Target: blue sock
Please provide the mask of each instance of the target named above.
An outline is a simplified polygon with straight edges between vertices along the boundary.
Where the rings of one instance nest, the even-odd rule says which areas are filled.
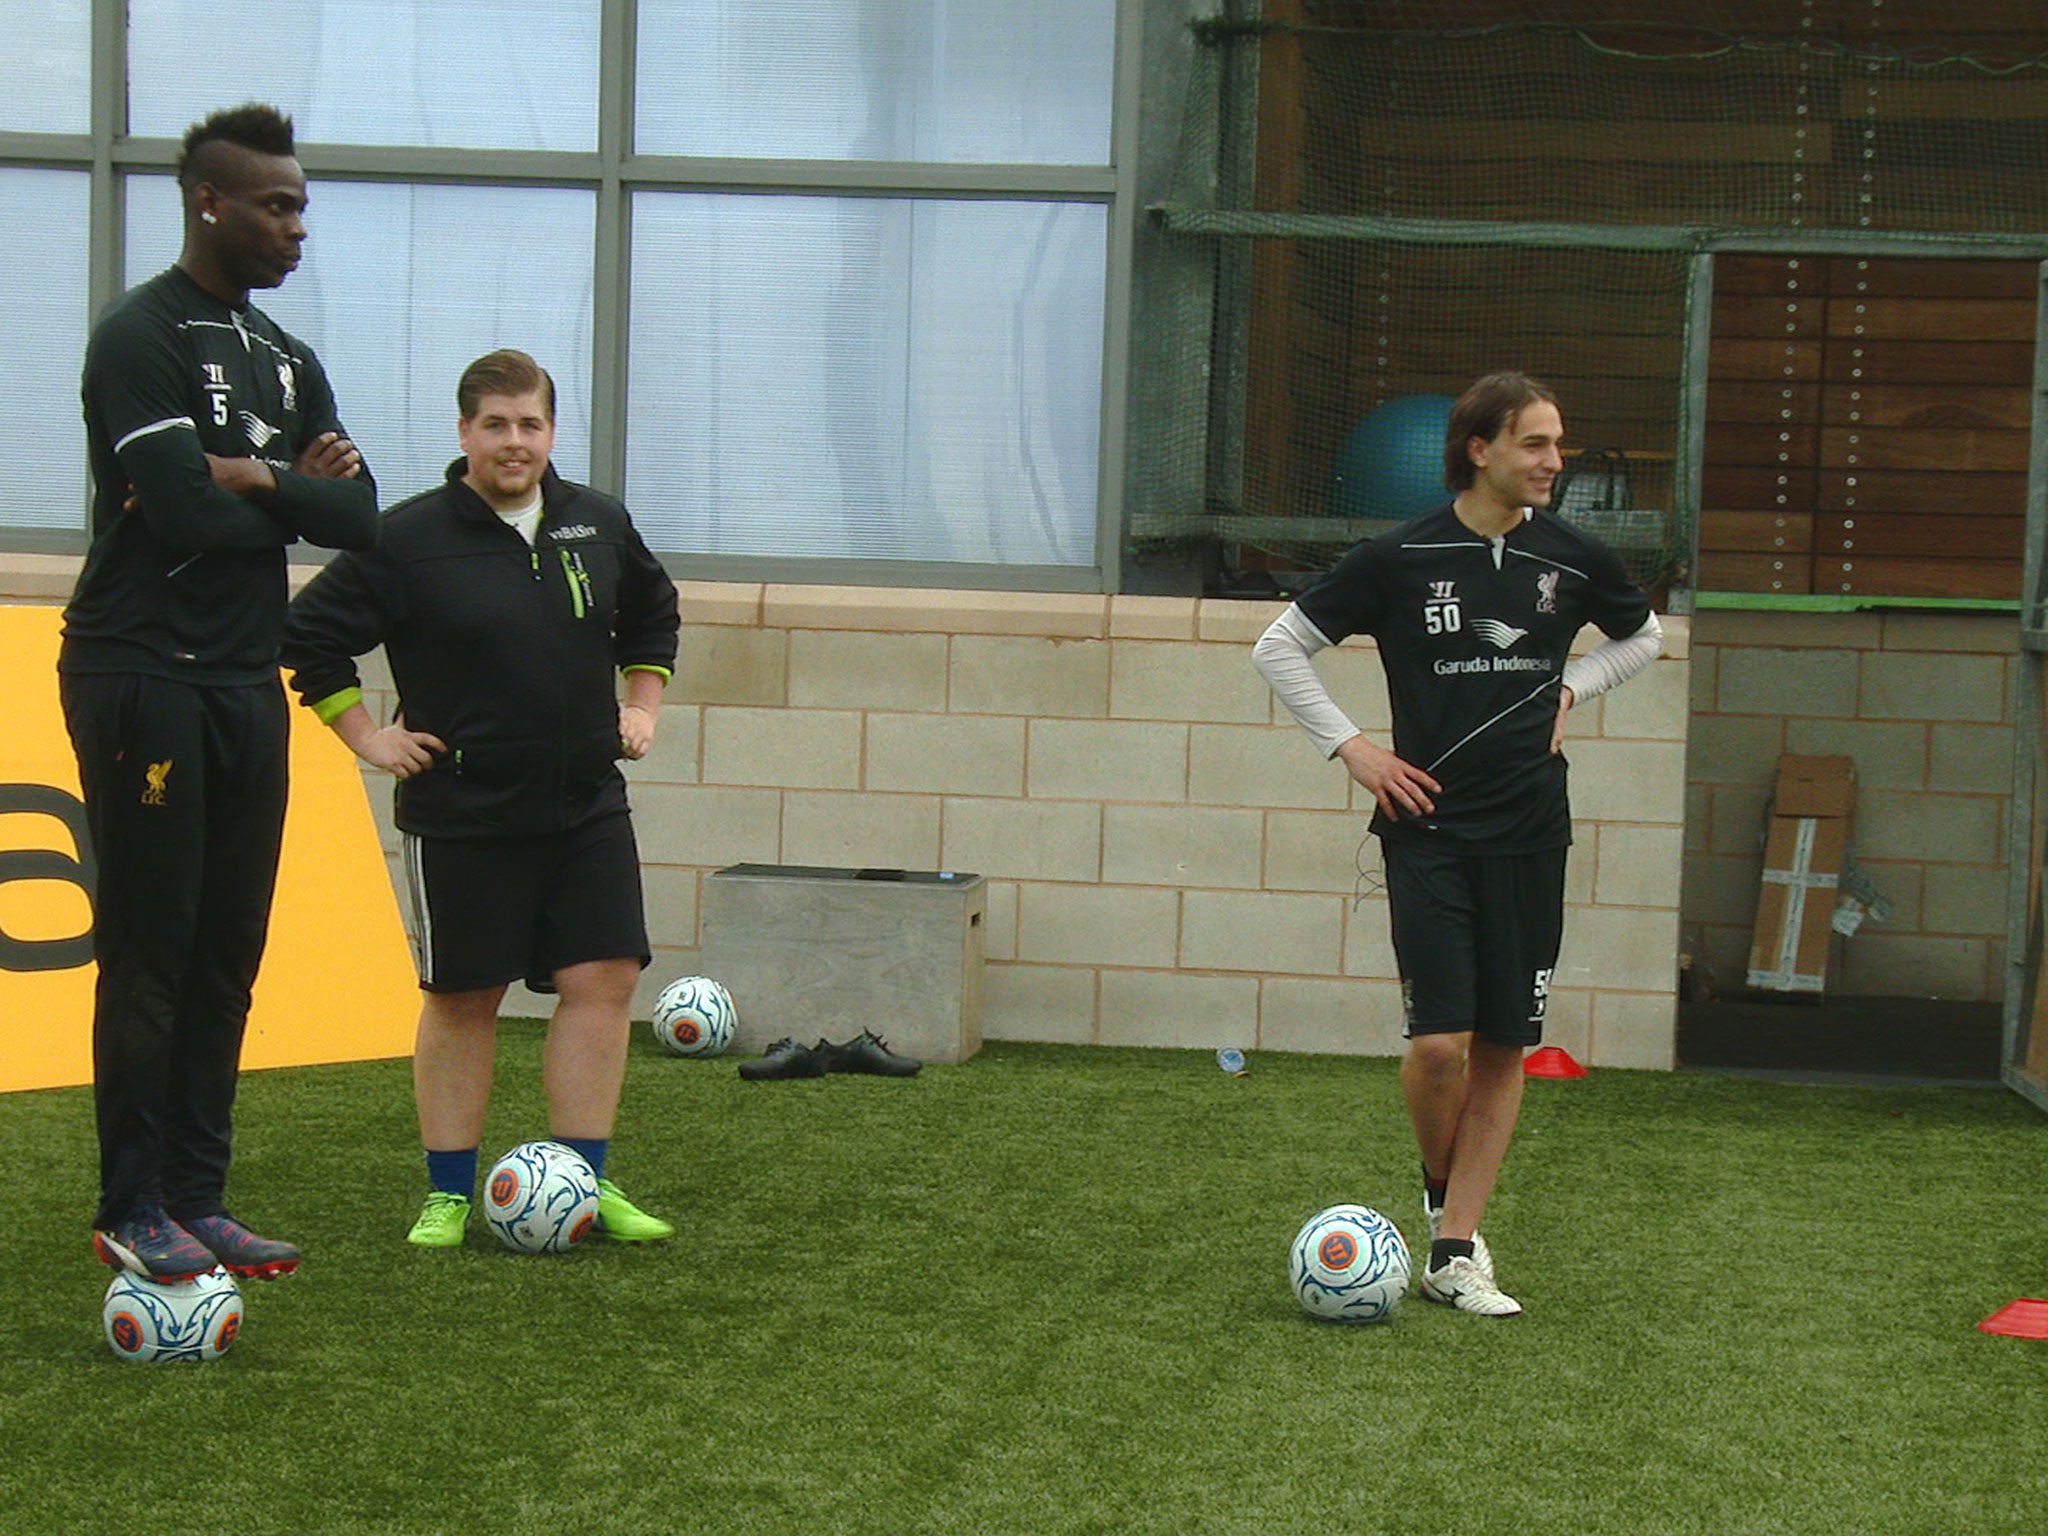
[[[592,1139],[558,1136],[556,1140],[569,1147],[585,1158],[590,1165],[596,1177],[602,1179],[605,1171],[605,1160],[608,1147],[608,1139]]]
[[[446,1151],[424,1150],[431,1189],[472,1199],[474,1194],[478,1161],[478,1148],[471,1148]]]

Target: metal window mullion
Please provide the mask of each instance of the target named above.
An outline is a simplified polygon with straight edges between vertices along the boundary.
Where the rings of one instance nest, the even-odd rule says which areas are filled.
[[[124,0],[92,0],[89,40],[89,124],[90,156],[88,190],[87,319],[97,315],[126,287],[124,267],[125,223],[121,186],[113,149],[127,128],[126,51],[127,6]],[[92,489],[89,463],[81,484],[78,528],[90,534]],[[71,544],[79,535],[65,529],[65,544]],[[22,548],[18,534],[10,542]]]
[[[1709,362],[1713,317],[1714,255],[1701,250],[1689,258],[1685,302],[1685,336],[1680,378],[1679,414],[1672,485],[1673,515],[1688,520],[1687,579],[1683,590],[1672,592],[1672,611],[1692,611],[1691,592],[1698,588],[1703,498],[1704,452]]]
[[[637,0],[601,0],[598,146],[599,176],[595,211],[591,369],[591,482],[601,490],[622,496],[625,488],[631,269],[631,202],[622,170],[632,151],[635,107]]]
[[[2020,628],[2022,646],[2033,650],[2048,649],[2048,595],[2043,592],[2044,579],[2048,579],[2048,260],[2037,271],[2037,293],[2035,347],[2022,597],[2023,603]]]
[[[692,190],[934,197],[960,196],[1034,200],[1109,200],[1121,184],[1116,166],[1092,166],[888,161],[855,159],[809,160],[628,154],[621,169],[630,185]]]
[[[1210,367],[1210,428],[1205,477],[1205,508],[1222,507],[1233,513],[1245,511],[1244,488],[1249,387],[1251,250],[1244,242],[1230,241],[1217,248]],[[1231,49],[1222,66],[1215,175],[1217,200],[1225,208],[1250,208],[1255,197],[1260,50]],[[1224,14],[1233,21],[1257,20],[1260,0],[1226,0]]]
[[[2048,261],[2037,273],[2037,301],[2026,526],[2014,747],[2007,836],[2007,937],[2001,1037],[2001,1077],[2009,1087],[2048,1110],[2048,1086],[2022,1071],[2033,1041],[2048,1024],[2036,1007],[2040,969],[2044,962],[2041,899],[2033,881],[2043,830],[2038,812],[2043,774],[2048,771],[2048,714],[2043,708],[2044,674],[2048,674],[2048,624],[2044,624],[2044,579],[2048,579]]]
[[[2015,710],[2015,742],[2007,834],[2007,941],[2001,1017],[2000,1074],[2006,1084],[2048,1108],[2048,1085],[2033,1082],[2020,1071],[2035,1033],[2048,1026],[2034,1006],[2043,959],[2041,918],[2033,876],[2042,830],[2037,810],[2043,764],[2044,730],[2048,728],[2041,705],[2044,658],[2040,652],[2023,650],[2019,658],[2019,693]]]
[[[1142,0],[1118,0],[1113,48],[1112,105],[1110,157],[1117,190],[1108,210],[1105,248],[1104,303],[1099,380],[1096,570],[1100,591],[1115,591],[1120,582],[1124,536],[1124,491],[1128,452],[1130,362],[1140,147],[1140,93],[1145,6]]]
[[[88,313],[95,315],[123,289],[123,211],[114,153],[115,145],[126,134],[126,5],[123,0],[92,0],[89,65],[91,166],[90,171],[88,253]]]

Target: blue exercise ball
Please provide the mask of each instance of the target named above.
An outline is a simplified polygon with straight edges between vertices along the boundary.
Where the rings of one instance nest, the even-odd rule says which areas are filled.
[[[1334,465],[1333,502],[1337,516],[1404,522],[1450,499],[1444,483],[1445,438],[1454,398],[1438,394],[1417,394],[1394,398],[1372,409],[1354,425],[1339,449]]]

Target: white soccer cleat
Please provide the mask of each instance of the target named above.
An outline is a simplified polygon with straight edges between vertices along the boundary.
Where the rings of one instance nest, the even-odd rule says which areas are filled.
[[[1491,1276],[1473,1259],[1461,1255],[1451,1259],[1440,1268],[1424,1270],[1419,1290],[1425,1299],[1481,1316],[1494,1317],[1511,1317],[1519,1315],[1522,1309],[1519,1303],[1501,1291]]]
[[[1483,1237],[1475,1232],[1473,1237],[1474,1249],[1473,1259],[1490,1282],[1495,1278],[1494,1263],[1489,1249]],[[1430,1207],[1425,1196],[1424,1208],[1428,1226],[1430,1240],[1432,1244],[1441,1238],[1442,1212],[1441,1208]]]

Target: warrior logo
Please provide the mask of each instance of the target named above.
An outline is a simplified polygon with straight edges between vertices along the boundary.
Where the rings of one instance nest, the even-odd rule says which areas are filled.
[[[145,785],[139,801],[144,805],[161,807],[167,804],[166,782],[174,760],[165,760],[160,762],[148,764],[145,769]]]
[[[1543,614],[1553,614],[1557,612],[1557,595],[1561,572],[1551,571],[1538,576],[1536,580],[1537,596],[1536,612]]]
[[[1446,635],[1458,632],[1462,627],[1462,614],[1453,581],[1431,581],[1430,595],[1424,602],[1423,617],[1426,633],[1433,635]]]
[[[204,374],[203,388],[207,394],[212,424],[217,427],[227,425],[229,418],[229,398],[231,391],[224,364],[204,363],[202,367]]]

